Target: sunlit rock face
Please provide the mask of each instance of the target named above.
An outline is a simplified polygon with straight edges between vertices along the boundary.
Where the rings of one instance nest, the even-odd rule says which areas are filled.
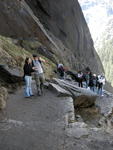
[[[111,0],[98,0],[100,1],[96,0],[78,0],[81,6],[86,20],[88,24],[91,31],[91,35],[92,34],[94,40],[96,40],[101,33],[102,33],[106,26],[106,24],[111,17],[113,17],[113,1]]]
[[[105,70],[106,79],[113,85],[113,81],[112,77],[113,71],[112,72],[113,64],[113,28],[113,1],[111,0],[90,0],[79,0],[79,2],[81,6],[85,17],[91,32],[92,36],[94,40],[94,44],[97,52],[98,52],[99,55]]]
[[[96,42],[96,48],[100,57],[104,67],[107,80],[112,84],[113,87],[113,18],[111,18],[110,20],[109,18],[108,24],[107,24],[105,29],[100,36]]]

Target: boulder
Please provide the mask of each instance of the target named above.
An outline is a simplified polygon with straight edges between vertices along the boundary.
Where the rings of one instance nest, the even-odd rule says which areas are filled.
[[[4,109],[6,106],[6,101],[8,97],[8,92],[6,88],[2,87],[0,87],[0,110]]]
[[[4,65],[0,65],[0,78],[5,81],[5,82],[9,84],[21,82],[22,81],[22,77],[21,70],[20,72],[18,68],[9,68],[9,67]]]
[[[66,80],[63,80],[54,78],[52,81],[53,83],[57,84],[64,89],[70,92],[72,95],[74,99],[78,97],[78,96],[85,95],[92,96],[96,97],[97,95],[93,92],[90,90],[84,89],[86,88],[81,88],[76,85],[76,83],[72,83]]]
[[[74,100],[74,104],[75,108],[87,108],[92,106],[95,105],[96,97],[96,96],[80,95],[82,96],[80,96],[75,99]]]
[[[66,132],[67,136],[76,138],[77,139],[78,139],[84,136],[88,136],[90,133],[89,132],[89,128],[88,130],[87,124],[86,124],[83,122],[75,122],[71,124],[69,128],[66,129]]]
[[[60,95],[64,95],[64,96],[68,94],[70,94],[71,97],[73,97],[74,103],[74,107],[77,108],[87,108],[95,105],[96,102],[95,102],[97,98],[97,95],[93,92],[89,90],[82,88],[79,87],[75,84],[65,80],[62,80],[54,78],[52,81],[54,83],[49,84],[55,89],[56,89],[59,94]]]
[[[108,117],[112,115],[113,113],[113,97],[111,96],[112,97],[108,96],[110,97],[106,96],[108,97],[105,96],[103,97],[99,97],[97,98],[95,103],[98,108],[99,106],[101,113],[102,114],[106,117]]]
[[[54,87],[59,87],[56,89],[60,91],[57,93],[62,93],[62,91],[65,91],[70,93],[70,96],[72,96],[74,100],[74,104],[75,108],[87,108],[92,106],[95,105],[96,102],[95,102],[97,98],[97,95],[93,92],[89,90],[82,88],[79,87],[75,84],[65,80],[62,80],[54,78],[51,84],[54,85],[56,86]],[[64,95],[65,92],[63,92]]]
[[[50,89],[56,92],[58,97],[62,97],[71,96],[71,93],[68,91],[62,88],[58,85],[53,83],[50,83],[49,85],[49,89]]]

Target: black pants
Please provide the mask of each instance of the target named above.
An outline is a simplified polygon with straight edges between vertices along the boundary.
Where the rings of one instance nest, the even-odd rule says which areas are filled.
[[[82,79],[79,79],[78,84],[79,87],[83,87]]]

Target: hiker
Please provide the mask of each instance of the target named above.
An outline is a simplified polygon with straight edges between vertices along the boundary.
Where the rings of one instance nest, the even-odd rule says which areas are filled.
[[[83,82],[82,84],[83,80],[83,74],[80,70],[77,75],[78,79],[78,85],[79,87],[83,87]]]
[[[91,72],[87,72],[84,74],[85,86],[87,89],[89,85],[89,73]]]
[[[34,68],[32,66],[32,62],[31,58],[27,57],[25,60],[24,69],[23,67],[24,71],[24,78],[26,87],[25,88],[25,97],[28,98],[32,96],[33,96],[32,87],[31,88],[32,79],[32,75],[31,75],[33,71],[34,73]]]
[[[34,77],[36,84],[37,89],[37,93],[40,97],[43,93],[43,86],[45,78],[44,75],[44,69],[42,64],[42,60],[43,62],[45,61],[41,59],[36,55],[34,53],[33,57],[32,66],[35,67]]]
[[[104,96],[103,93],[103,87],[105,84],[105,79],[104,75],[99,75],[98,78],[98,93],[100,96]]]
[[[89,86],[91,91],[94,91],[93,86],[94,88],[93,80],[93,76],[91,71],[89,74]]]
[[[63,64],[58,64],[57,67],[57,71],[60,79],[64,79],[65,72]]]
[[[97,93],[97,79],[98,79],[96,75],[97,74],[93,74],[93,92]]]

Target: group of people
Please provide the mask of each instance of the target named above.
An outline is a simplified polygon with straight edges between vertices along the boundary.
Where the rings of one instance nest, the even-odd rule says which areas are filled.
[[[33,57],[33,61],[30,57],[26,58],[24,66],[24,78],[26,87],[25,88],[25,97],[29,98],[30,97],[34,95],[33,93],[31,83],[32,85],[32,75],[34,76],[35,84],[36,82],[37,91],[37,95],[41,96],[43,93],[43,87],[45,78],[44,75],[44,69],[42,63],[43,62],[45,62],[46,61],[40,58],[36,55],[34,53]],[[92,74],[92,72],[91,71],[87,71],[84,73],[81,71],[79,71],[76,76],[73,74],[77,82],[79,87],[90,88],[90,90],[96,93],[101,96],[103,96],[103,88],[105,84],[105,78],[102,74],[97,76],[96,74]],[[64,64],[58,64],[57,67],[57,72],[60,79],[64,79],[66,75],[66,70],[63,65]],[[67,71],[69,72],[67,73],[71,73],[72,76],[72,72]]]
[[[78,73],[78,80],[79,78],[78,83],[80,88],[81,87],[90,88],[90,90],[96,93],[101,96],[103,96],[103,88],[105,84],[105,78],[103,74],[97,76],[96,74],[91,74],[93,73],[89,71],[85,73],[82,73],[80,70]],[[86,85],[83,84],[84,82],[85,84]]]
[[[92,91],[101,96],[103,96],[103,88],[105,84],[105,78],[103,74],[96,76],[98,75],[94,74],[88,69],[88,71],[82,72],[83,71],[79,71],[77,72],[79,73],[75,74],[70,71],[68,71],[64,68],[63,64],[58,64],[57,67],[57,72],[60,79],[64,79],[66,78],[66,74],[68,74],[74,77],[74,81],[75,79],[78,83],[78,86],[81,87],[88,88]]]
[[[25,89],[25,97],[27,98],[31,98],[29,97],[34,96],[32,89],[32,76],[34,76],[35,84],[36,82],[37,91],[37,95],[41,96],[43,93],[43,91],[44,77],[45,79],[44,75],[44,71],[42,63],[45,60],[41,60],[41,58],[40,58],[36,55],[34,53],[33,58],[32,60],[30,57],[29,57],[25,59],[24,70],[24,74],[25,86],[26,84]]]

